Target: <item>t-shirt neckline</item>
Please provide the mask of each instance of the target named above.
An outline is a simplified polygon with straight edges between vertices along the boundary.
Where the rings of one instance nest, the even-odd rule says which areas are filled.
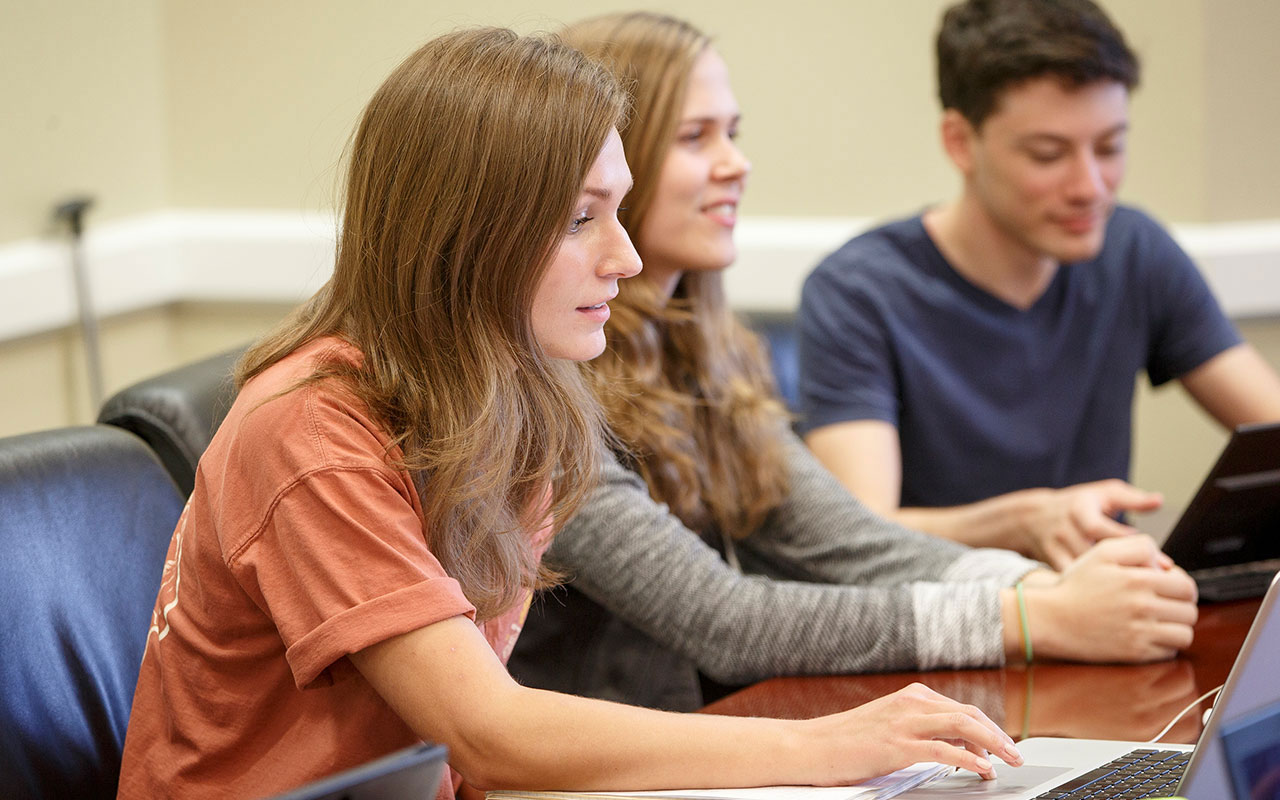
[[[1061,292],[1070,264],[1060,264],[1048,285],[1031,306],[1023,309],[995,295],[973,282],[955,268],[942,252],[924,224],[923,219],[926,209],[916,215],[911,221],[925,249],[926,262],[921,262],[972,301],[991,311],[1021,319],[1029,319],[1040,315],[1051,302],[1051,298]]]

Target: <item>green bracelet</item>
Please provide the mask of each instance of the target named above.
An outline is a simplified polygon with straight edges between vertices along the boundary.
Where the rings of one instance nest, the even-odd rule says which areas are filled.
[[[1023,586],[1023,582],[1019,581],[1015,586],[1015,590],[1018,606],[1022,636],[1025,648],[1025,658],[1027,665],[1033,662],[1033,651],[1030,633]]]

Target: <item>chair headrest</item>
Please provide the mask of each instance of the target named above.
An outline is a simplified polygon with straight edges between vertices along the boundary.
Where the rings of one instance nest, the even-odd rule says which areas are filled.
[[[105,402],[98,416],[98,422],[124,428],[138,435],[153,448],[182,491],[188,496],[193,489],[196,465],[234,399],[232,372],[235,363],[246,348],[240,347],[153,377],[123,389]]]

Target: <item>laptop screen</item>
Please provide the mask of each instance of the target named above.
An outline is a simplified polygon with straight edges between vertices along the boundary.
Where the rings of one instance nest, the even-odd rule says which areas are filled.
[[[408,747],[367,763],[310,783],[281,795],[277,795],[271,800],[430,800],[435,797],[446,763],[447,751],[444,745],[423,744]]]
[[[1280,524],[1280,423],[1241,425],[1235,430],[1216,463],[1164,543],[1164,549],[1182,568],[1193,571],[1280,558],[1280,540],[1272,534]]]
[[[1180,792],[1190,800],[1280,800],[1280,600],[1280,582],[1272,584],[1200,741]]]

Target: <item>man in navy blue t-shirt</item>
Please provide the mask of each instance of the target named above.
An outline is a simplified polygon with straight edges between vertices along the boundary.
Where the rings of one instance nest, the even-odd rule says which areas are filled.
[[[799,318],[802,424],[812,450],[861,500],[910,526],[975,545],[1009,547],[1063,568],[1099,539],[1133,532],[1115,518],[1127,511],[1153,509],[1161,498],[1128,484],[1132,395],[1135,375],[1144,369],[1154,385],[1174,378],[1224,426],[1280,418],[1280,379],[1229,323],[1191,261],[1158,224],[1137,210],[1116,206],[1115,193],[1124,173],[1129,91],[1138,84],[1138,62],[1111,21],[1088,0],[969,0],[947,11],[937,41],[942,144],[964,180],[960,196],[951,202],[859,236],[824,260],[806,282]]]

